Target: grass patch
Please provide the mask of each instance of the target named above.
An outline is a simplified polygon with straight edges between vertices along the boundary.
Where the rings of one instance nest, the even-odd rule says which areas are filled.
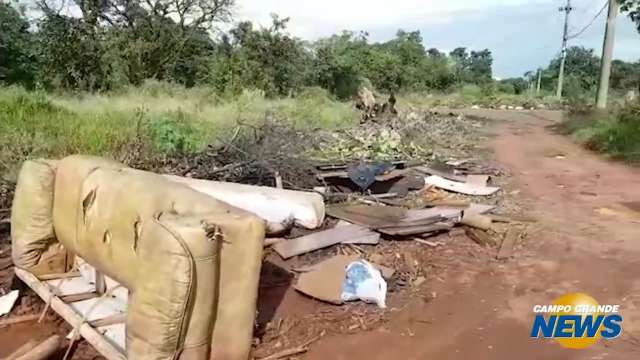
[[[551,95],[544,95],[536,96],[525,94],[511,94],[494,91],[488,88],[482,88],[476,85],[466,85],[455,91],[450,93],[409,93],[398,95],[398,101],[399,105],[405,107],[433,107],[456,108],[466,108],[476,105],[485,108],[515,107],[532,108],[561,109],[564,105],[564,101]]]
[[[246,91],[240,96],[233,99],[220,98],[207,88],[187,88],[158,82],[149,82],[140,87],[109,94],[90,94],[56,95],[39,92],[30,92],[18,87],[0,87],[0,175],[7,180],[15,180],[19,166],[26,159],[39,157],[58,158],[77,153],[97,155],[120,159],[135,149],[155,153],[196,152],[203,149],[206,145],[228,136],[239,123],[258,127],[266,121],[275,119],[295,128],[312,129],[318,128],[327,129],[346,127],[356,124],[360,116],[350,104],[338,102],[322,89],[310,88],[297,98],[267,99],[259,91]],[[146,146],[135,146],[142,143]]]
[[[584,112],[571,114],[568,120],[560,126],[563,133],[572,135],[576,140],[584,144],[587,148],[607,154],[613,158],[635,163],[640,163],[640,103],[633,103],[619,107],[608,113],[594,112]]]

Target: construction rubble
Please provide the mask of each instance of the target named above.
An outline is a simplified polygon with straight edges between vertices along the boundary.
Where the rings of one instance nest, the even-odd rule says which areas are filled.
[[[309,344],[324,335],[326,331],[298,331],[294,337],[305,341],[276,340],[298,324],[277,322],[263,310],[262,297],[279,288],[294,289],[299,295],[334,308],[337,315],[353,320],[350,306],[361,306],[356,325],[340,326],[344,332],[367,328],[388,315],[389,297],[407,287],[420,288],[427,279],[423,264],[416,259],[414,250],[400,251],[403,246],[429,251],[446,247],[461,238],[502,262],[512,256],[530,220],[514,214],[504,187],[507,170],[480,155],[472,140],[480,126],[478,120],[449,115],[445,121],[427,121],[436,115],[407,113],[389,120],[326,136],[317,135],[321,142],[305,165],[294,169],[247,158],[207,170],[207,154],[177,171],[167,170],[173,160],[146,172],[107,159],[75,155],[59,160],[26,161],[20,174],[11,211],[12,261],[16,275],[46,303],[40,318],[52,310],[70,326],[68,351],[82,337],[106,359],[237,359],[258,358],[279,359],[305,352]],[[0,323],[22,316],[10,313],[19,296],[16,290],[0,298]],[[259,174],[261,185],[236,183],[233,174]],[[363,93],[364,122],[375,116],[370,94]],[[283,282],[268,283],[274,274]],[[46,344],[61,345],[57,337]]]

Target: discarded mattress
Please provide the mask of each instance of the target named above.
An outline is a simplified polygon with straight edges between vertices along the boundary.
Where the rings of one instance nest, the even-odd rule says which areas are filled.
[[[156,174],[128,168],[118,163],[94,157],[73,156],[58,161],[53,183],[50,174],[34,180],[26,173],[20,175],[16,199],[31,197],[49,200],[53,205],[48,215],[43,209],[36,227],[42,233],[32,232],[33,226],[20,226],[11,234],[14,238],[13,259],[25,277],[33,276],[33,270],[51,244],[61,244],[66,259],[68,253],[76,254],[100,272],[126,287],[129,294],[127,303],[125,353],[128,359],[247,359],[250,349],[255,313],[265,227],[264,221],[249,213]],[[24,223],[29,225],[29,215],[38,209],[31,209],[28,201],[16,201],[12,210]],[[45,162],[22,168],[34,173],[47,174]],[[44,229],[52,220],[55,236],[53,240]],[[59,272],[57,268],[35,274],[41,278],[48,273]],[[46,291],[33,289],[46,300]],[[39,283],[31,281],[35,288]]]
[[[325,215],[325,209],[322,195],[315,193],[289,190],[260,186],[254,186],[234,183],[210,181],[169,175],[165,175],[170,180],[187,185],[196,190],[234,206],[250,212],[272,224],[283,224],[293,219],[297,225],[310,229],[314,229],[322,225]]]

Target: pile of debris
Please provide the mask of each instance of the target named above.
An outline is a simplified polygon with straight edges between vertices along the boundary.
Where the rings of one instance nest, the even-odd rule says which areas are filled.
[[[313,189],[329,200],[325,211],[329,218],[320,230],[301,236],[290,235],[283,238],[267,239],[267,244],[285,261],[301,255],[343,244],[359,249],[363,246],[376,246],[385,241],[395,242],[412,241],[432,247],[443,245],[428,238],[453,231],[461,231],[472,241],[484,247],[498,247],[497,259],[509,258],[522,231],[520,227],[506,225],[517,220],[494,214],[498,207],[487,203],[499,193],[500,187],[492,185],[492,177],[503,175],[504,170],[472,159],[425,165],[410,164],[405,161],[380,162],[370,161],[317,166],[316,178],[325,185]],[[341,304],[346,301],[359,299],[385,307],[386,281],[393,277],[395,270],[374,262],[367,262],[361,255],[337,254],[311,265],[294,268],[300,274],[294,289],[311,297],[334,304]]]

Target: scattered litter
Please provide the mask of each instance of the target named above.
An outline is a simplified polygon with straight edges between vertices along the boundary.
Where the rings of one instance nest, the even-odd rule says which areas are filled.
[[[359,225],[375,228],[377,227],[395,223],[402,220],[406,216],[407,212],[406,209],[398,207],[369,205],[345,205],[337,206],[326,207],[327,214],[335,218],[341,219]]]
[[[3,296],[0,296],[0,316],[2,316],[8,314],[12,309],[19,296],[19,290],[14,290]]]
[[[381,308],[386,308],[386,297],[387,285],[379,270],[365,260],[358,260],[349,264],[346,269],[346,278],[343,285],[341,298],[345,301],[361,300],[370,303],[376,303]]]
[[[383,278],[391,278],[396,270],[390,268],[370,263],[354,255],[336,255],[315,265],[294,269],[301,273],[294,288],[298,291],[316,299],[338,305],[346,301],[355,300],[361,296],[367,301],[384,304],[385,296],[380,295],[382,284],[384,284],[384,291],[386,295],[386,283]],[[351,266],[354,264],[361,264],[358,266]]]
[[[282,258],[287,259],[291,257],[347,241],[355,242],[359,239],[365,238],[369,240],[377,234],[366,228],[355,224],[353,225],[340,227],[313,233],[305,236],[276,243],[273,248]]]
[[[415,168],[415,169],[423,173],[428,174],[433,176],[437,176],[453,181],[462,182],[466,182],[468,177],[464,176],[456,175],[452,173],[449,173],[445,171],[439,170],[424,166],[419,166]]]
[[[448,180],[436,175],[431,176],[426,178],[425,183],[447,190],[464,194],[469,195],[484,196],[488,196],[493,194],[500,190],[498,187],[479,186],[477,185],[459,182]]]

